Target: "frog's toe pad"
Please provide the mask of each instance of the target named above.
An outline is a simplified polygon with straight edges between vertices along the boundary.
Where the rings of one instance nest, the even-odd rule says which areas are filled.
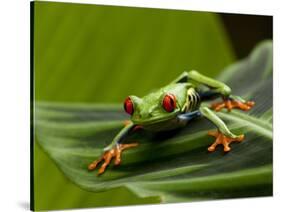
[[[215,151],[217,145],[222,144],[224,148],[224,152],[228,152],[232,149],[228,146],[233,142],[239,142],[243,141],[244,137],[244,135],[243,134],[238,136],[235,138],[228,137],[223,134],[219,131],[210,131],[209,130],[208,135],[215,137],[216,139],[214,143],[208,147],[208,151],[211,152]]]
[[[88,166],[88,170],[91,171],[97,168],[97,166],[102,162],[100,161],[104,161],[99,170],[98,171],[98,175],[99,175],[105,172],[105,170],[110,163],[113,158],[115,158],[115,160],[114,164],[117,165],[121,164],[121,155],[123,150],[134,147],[138,146],[138,143],[131,143],[129,144],[119,144],[117,145],[113,148],[103,153],[103,155],[98,159],[94,161],[90,164]]]
[[[226,108],[230,111],[235,108],[240,109],[246,111],[251,109],[255,104],[255,102],[251,101],[242,102],[237,100],[225,99],[227,100],[225,100],[221,102],[215,103],[211,105],[211,108],[216,111],[220,111],[221,109]]]

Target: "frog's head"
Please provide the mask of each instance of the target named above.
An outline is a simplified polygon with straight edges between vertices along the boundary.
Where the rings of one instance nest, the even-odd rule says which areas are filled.
[[[141,98],[132,95],[126,98],[124,102],[124,108],[127,113],[131,115],[131,119],[135,124],[142,125],[148,125],[166,121],[170,120],[177,116],[181,111],[185,96],[184,98],[183,94],[187,93],[183,91],[186,89],[182,86],[168,86],[159,90]]]

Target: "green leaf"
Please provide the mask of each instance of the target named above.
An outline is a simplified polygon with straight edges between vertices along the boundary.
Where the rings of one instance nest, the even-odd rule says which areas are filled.
[[[152,89],[162,86],[171,81],[172,77],[179,75],[185,70],[197,69],[204,73],[214,77],[227,65],[234,61],[234,56],[232,49],[218,15],[211,13],[201,12],[137,8],[80,4],[70,4],[54,2],[35,2],[35,38],[34,43],[35,59],[35,100],[78,102],[121,102],[128,94],[144,95]]]
[[[207,136],[207,131],[215,127],[203,119],[199,119],[183,129],[173,133],[155,134],[148,132],[140,131],[127,138],[127,142],[138,140],[140,147],[123,152],[122,165],[115,168],[112,164],[102,176],[96,176],[96,173],[87,171],[87,165],[99,156],[106,145],[110,143],[115,134],[122,128],[124,119],[129,119],[122,110],[122,105],[53,103],[49,102],[37,102],[35,109],[35,126],[36,138],[40,145],[50,156],[67,177],[82,188],[89,191],[98,192],[123,187],[132,191],[140,197],[159,197],[162,202],[173,202],[198,200],[272,195],[272,41],[267,41],[258,45],[248,57],[241,61],[232,65],[222,72],[219,78],[231,86],[234,93],[255,101],[257,105],[249,112],[234,111],[230,113],[224,111],[219,113],[220,117],[224,119],[233,131],[239,133],[245,133],[246,139],[241,143],[232,145],[232,151],[227,154],[223,154],[221,149],[211,154],[207,152],[208,145],[212,143],[213,138]]]

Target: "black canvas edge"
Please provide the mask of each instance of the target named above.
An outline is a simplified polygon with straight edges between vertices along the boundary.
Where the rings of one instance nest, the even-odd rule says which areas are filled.
[[[34,2],[30,2],[30,210],[34,211],[34,121],[33,123],[34,113]]]

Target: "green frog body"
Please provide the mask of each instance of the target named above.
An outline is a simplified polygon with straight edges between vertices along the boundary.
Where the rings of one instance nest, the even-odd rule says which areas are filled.
[[[230,131],[224,122],[214,113],[226,107],[230,111],[234,108],[240,109],[246,111],[252,108],[255,102],[250,101],[245,101],[242,97],[232,95],[230,87],[221,82],[203,75],[194,70],[189,72],[184,72],[169,84],[141,98],[133,95],[128,96],[124,102],[124,110],[129,114],[131,118],[120,132],[116,135],[111,144],[104,148],[104,152],[100,158],[92,162],[88,167],[89,170],[94,170],[102,160],[104,161],[99,169],[98,174],[102,174],[113,158],[115,158],[115,165],[121,164],[121,155],[123,150],[138,146],[138,143],[123,144],[122,141],[137,128],[141,128],[145,130],[158,132],[171,130],[182,127],[187,127],[196,118],[202,117],[208,119],[217,127],[217,131],[211,131],[207,134],[216,138],[215,142],[209,146],[208,151],[215,151],[217,145],[222,144],[226,153],[232,149],[229,146],[232,141],[240,142],[244,139],[244,135],[236,135]],[[202,102],[210,100],[221,97],[223,101],[212,104],[210,108],[206,106],[201,105]]]

